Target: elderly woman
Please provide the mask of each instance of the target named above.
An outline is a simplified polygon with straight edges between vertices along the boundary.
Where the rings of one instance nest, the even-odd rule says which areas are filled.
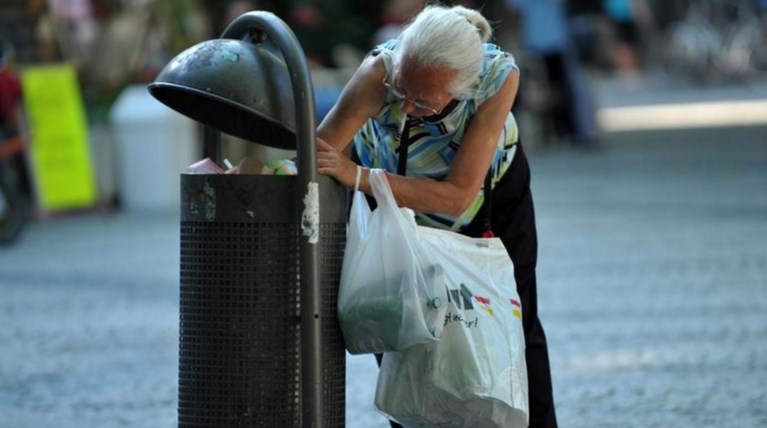
[[[343,91],[338,101],[318,127],[318,167],[320,173],[334,178],[344,186],[353,188],[359,172],[361,190],[369,193],[369,168],[385,168],[397,203],[413,209],[420,224],[457,231],[470,236],[493,235],[500,237],[514,263],[517,291],[522,301],[530,398],[530,427],[555,427],[556,423],[545,335],[537,315],[536,278],[537,240],[528,164],[519,141],[517,125],[511,111],[519,83],[519,73],[513,57],[488,41],[492,32],[488,21],[477,11],[459,6],[451,7],[434,5],[425,8],[405,29],[399,37],[379,45],[367,56]],[[351,143],[350,157],[344,154]]]

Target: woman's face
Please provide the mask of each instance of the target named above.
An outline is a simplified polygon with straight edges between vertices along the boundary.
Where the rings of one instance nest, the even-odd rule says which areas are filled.
[[[455,76],[455,71],[443,68],[425,68],[409,64],[405,62],[388,77],[388,86],[395,97],[399,99],[401,110],[408,115],[419,117],[431,116],[441,113],[453,98],[447,89]]]

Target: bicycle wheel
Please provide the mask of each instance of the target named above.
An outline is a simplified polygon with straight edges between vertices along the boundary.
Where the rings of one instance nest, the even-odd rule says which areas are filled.
[[[12,243],[18,238],[26,222],[29,205],[28,198],[21,187],[21,183],[12,163],[3,159],[0,163],[0,245],[4,245]]]

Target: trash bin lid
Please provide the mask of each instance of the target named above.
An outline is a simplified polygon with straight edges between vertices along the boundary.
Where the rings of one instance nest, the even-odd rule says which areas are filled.
[[[291,150],[296,149],[295,110],[292,86],[287,67],[277,48],[269,40],[259,43],[233,39],[216,39],[200,43],[185,50],[168,63],[149,87],[149,92],[161,102],[184,115],[231,135],[253,142],[277,148]]]

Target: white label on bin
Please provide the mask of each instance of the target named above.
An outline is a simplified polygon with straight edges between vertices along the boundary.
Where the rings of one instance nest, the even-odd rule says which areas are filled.
[[[205,218],[209,221],[214,221],[216,216],[216,200],[215,187],[214,189],[206,179],[204,188],[205,198]]]
[[[308,184],[307,193],[303,200],[305,206],[303,212],[301,225],[304,236],[308,236],[309,243],[314,244],[318,243],[320,222],[319,215],[319,199],[318,182],[310,182]]]

